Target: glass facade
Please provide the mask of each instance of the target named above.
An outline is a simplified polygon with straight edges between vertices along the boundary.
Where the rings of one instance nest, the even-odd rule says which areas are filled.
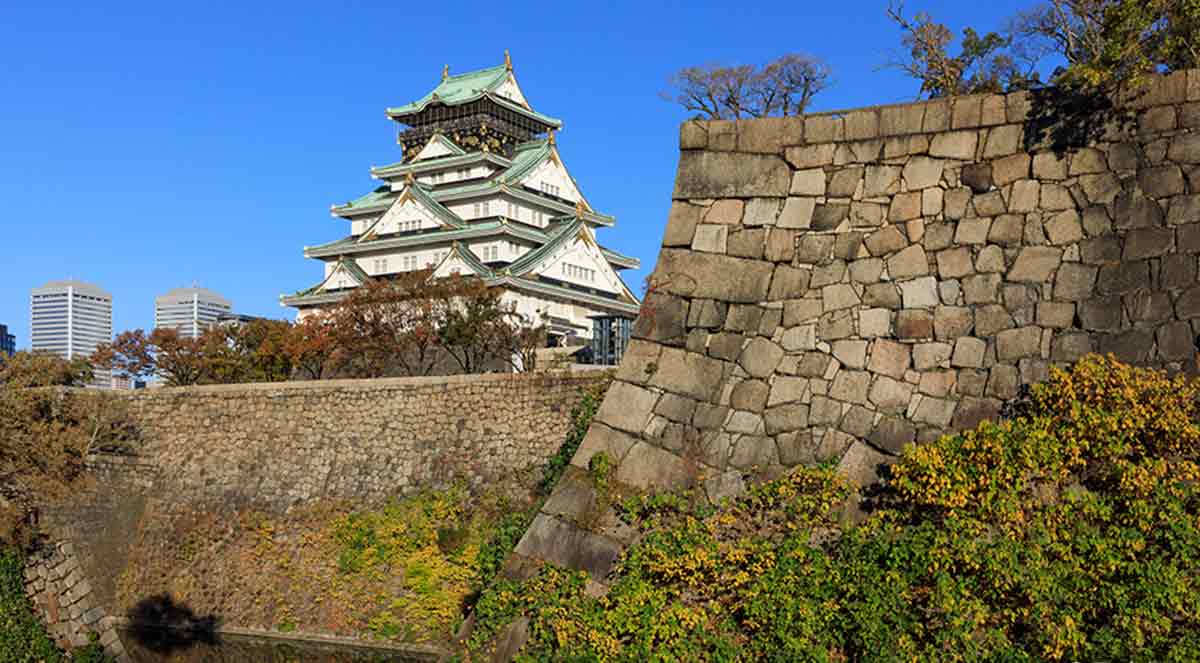
[[[0,324],[0,355],[11,356],[16,352],[16,347],[15,336],[9,333],[7,325]]]
[[[631,333],[632,320],[623,317],[613,316],[598,316],[592,318],[593,324],[592,347],[592,360],[595,365],[618,365],[628,345]]]

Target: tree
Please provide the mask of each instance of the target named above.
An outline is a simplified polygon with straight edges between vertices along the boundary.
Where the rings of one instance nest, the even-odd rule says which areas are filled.
[[[1012,34],[1037,56],[1054,55],[1062,57],[1066,64],[1055,72],[1055,83],[1116,90],[1124,86],[1137,87],[1150,73],[1166,73],[1200,65],[1200,0],[1046,0],[1032,9],[1018,14],[1013,22]]]
[[[888,66],[898,69],[920,82],[919,96],[934,98],[986,92],[997,93],[1029,88],[1039,84],[1039,77],[1034,68],[1035,62],[1023,57],[1026,51],[1013,50],[1013,37],[991,32],[981,35],[971,27],[964,29],[958,56],[949,55],[954,38],[948,27],[933,20],[929,14],[920,12],[910,19],[905,16],[902,2],[894,2],[887,10],[888,16],[903,30],[902,44],[908,52],[906,56],[892,61]],[[1018,67],[1018,61],[1023,61],[1027,66]]]
[[[308,314],[290,327],[283,348],[295,370],[309,379],[316,380],[323,379],[331,366],[331,360],[337,348],[338,337],[335,323],[330,314],[318,312]]]
[[[438,331],[444,322],[446,310],[459,280],[431,281],[429,269],[404,274],[393,280],[377,280],[366,283],[347,296],[331,314],[338,352],[337,361],[353,375],[361,377],[379,377],[392,374],[397,366],[404,375],[430,375],[440,356]]]
[[[96,365],[111,371],[120,376],[132,379],[146,378],[155,374],[156,365],[152,346],[149,339],[143,330],[137,329],[120,333],[111,343],[99,346],[90,360]]]
[[[20,388],[59,386],[75,387],[84,386],[93,380],[93,369],[88,360],[81,358],[67,360],[48,352],[36,352],[21,351],[8,358],[0,357],[0,386]]]
[[[816,57],[794,52],[783,56],[760,68],[750,65],[727,66],[715,64],[687,67],[674,74],[669,81],[669,90],[662,93],[664,98],[675,102],[704,119],[733,119],[796,115],[804,114],[814,96],[828,87],[831,71],[829,66]]]

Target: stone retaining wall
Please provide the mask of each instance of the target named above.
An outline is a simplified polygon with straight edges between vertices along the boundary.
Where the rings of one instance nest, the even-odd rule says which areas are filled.
[[[832,461],[863,485],[909,441],[926,441],[996,416],[1022,385],[1042,380],[1051,366],[1094,352],[1111,352],[1124,361],[1193,372],[1200,329],[1200,70],[1158,79],[1141,95],[1111,112],[1072,111],[1073,101],[1052,92],[973,96],[784,119],[685,123],[671,215],[640,321],[616,380],[573,464],[581,474],[594,454],[604,452],[617,462],[616,479],[640,489],[663,489],[701,480],[712,499],[739,490],[745,477],[775,474],[793,465]],[[585,476],[563,482],[518,547],[517,562],[543,560],[585,569],[601,581],[627,539],[612,518],[594,527],[578,526],[595,501]]]
[[[221,519],[246,509],[286,520],[293,507],[314,502],[374,506],[395,495],[462,482],[526,499],[547,460],[558,450],[571,423],[571,411],[587,390],[611,380],[611,370],[583,370],[511,375],[488,375],[260,384],[154,389],[118,395],[141,433],[142,445],[133,456],[97,455],[90,460],[95,485],[41,512],[41,525],[56,544],[29,561],[29,589],[45,619],[64,644],[77,644],[92,631],[111,641],[111,619],[125,614],[118,585],[136,555],[135,541],[152,542],[158,552],[174,549],[178,521],[201,513],[221,527]],[[165,591],[167,587],[143,583],[123,591],[146,597]]]

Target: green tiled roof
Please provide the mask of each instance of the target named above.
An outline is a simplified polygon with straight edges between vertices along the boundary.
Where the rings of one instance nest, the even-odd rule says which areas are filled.
[[[383,178],[402,176],[410,172],[418,174],[431,170],[436,170],[474,164],[481,162],[490,162],[502,168],[509,168],[513,163],[503,156],[488,152],[478,151],[458,156],[448,156],[434,159],[411,162],[403,161],[371,168],[372,176]]]
[[[356,253],[383,249],[402,248],[427,244],[473,239],[492,235],[505,234],[533,242],[544,242],[547,238],[540,230],[515,223],[501,223],[497,221],[474,222],[459,228],[442,229],[378,239],[368,242],[360,242],[356,235],[325,244],[306,248],[304,256],[312,258],[335,256],[344,253]]]
[[[391,202],[395,195],[388,185],[383,185],[375,189],[371,192],[358,198],[343,204],[333,206],[334,211],[343,213],[356,212],[375,207]]]
[[[361,284],[369,280],[369,276],[360,268],[354,260],[344,257],[340,257],[336,264],[348,272]],[[295,296],[302,297],[317,294],[319,290],[337,271],[336,267],[330,274],[319,283],[307,289],[297,292]]]
[[[503,107],[531,118],[551,127],[562,127],[561,121],[539,113],[492,93],[504,83],[508,76],[509,70],[505,65],[444,77],[435,89],[417,101],[400,106],[386,109],[386,113],[394,121],[417,114],[433,103],[440,103],[450,106],[456,106],[486,97]]]

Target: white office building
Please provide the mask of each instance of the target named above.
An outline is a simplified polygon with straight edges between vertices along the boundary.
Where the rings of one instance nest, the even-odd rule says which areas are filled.
[[[96,286],[76,280],[53,281],[31,291],[31,329],[30,346],[33,351],[52,352],[66,359],[91,356],[98,346],[110,342],[112,338],[112,295]],[[108,389],[111,385],[110,371],[96,370],[93,386]]]
[[[178,330],[181,335],[197,339],[207,329],[216,324],[221,316],[231,313],[232,303],[214,291],[197,287],[173,289],[155,299],[155,328],[172,328]]]

